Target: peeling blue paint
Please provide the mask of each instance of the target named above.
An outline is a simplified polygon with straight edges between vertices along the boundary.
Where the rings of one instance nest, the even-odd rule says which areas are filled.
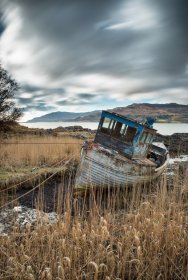
[[[95,143],[98,143],[105,147],[107,147],[117,151],[122,154],[130,158],[138,156],[138,157],[142,157],[146,156],[148,144],[143,145],[143,143],[141,146],[140,142],[143,132],[147,131],[147,133],[151,133],[151,135],[155,133],[156,131],[147,125],[145,124],[140,123],[134,120],[118,114],[116,113],[111,113],[107,111],[102,111],[101,117],[96,135],[95,139]],[[107,128],[108,132],[102,130],[103,124],[103,122],[105,118],[107,118],[126,125],[129,127],[137,129],[136,130],[134,137],[131,142],[130,144],[130,140],[128,143],[121,137],[118,138],[116,134],[114,137],[113,131],[114,127],[113,129],[108,129]],[[125,132],[125,136],[130,133]]]

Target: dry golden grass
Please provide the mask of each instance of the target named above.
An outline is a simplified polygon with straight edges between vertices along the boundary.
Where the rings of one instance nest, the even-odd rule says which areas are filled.
[[[5,144],[0,144],[0,190],[3,189],[11,184],[12,185],[16,184],[35,175],[44,175],[50,174],[58,170],[56,169],[62,166],[62,160],[71,158],[74,160],[78,161],[80,154],[80,150],[83,140],[82,140],[68,136],[61,136],[57,137],[49,136],[43,136],[25,135],[23,136],[15,136],[5,140],[1,139],[0,142]]]
[[[9,236],[0,236],[0,279],[14,280],[37,280],[41,279],[62,280],[90,280],[94,280],[159,279],[171,280],[178,279],[188,279],[188,262],[187,258],[188,244],[188,218],[187,199],[188,190],[187,179],[175,178],[173,187],[167,189],[167,183],[164,178],[161,183],[149,187],[136,186],[131,189],[121,190],[117,189],[98,192],[91,191],[89,196],[72,198],[68,192],[66,197],[59,192],[57,209],[62,209],[61,204],[65,208],[62,215],[55,224],[51,225],[47,223],[42,225],[38,224],[34,229],[28,225],[25,230],[20,231],[17,227]],[[76,139],[47,137],[33,138],[24,137],[23,139],[12,139],[8,141],[49,143],[41,144],[6,145],[0,147],[0,166],[30,166],[46,164],[51,164],[61,159],[65,156],[79,158],[80,145],[62,145],[57,143],[79,143],[83,142]],[[41,204],[38,209],[42,209]]]
[[[63,137],[43,136],[39,137],[31,136],[24,136],[22,137],[13,137],[8,140],[2,141],[7,144],[0,144],[0,167],[9,167],[13,166],[17,167],[22,166],[40,166],[46,164],[52,164],[59,161],[64,157],[70,156],[74,156],[75,159],[79,159],[80,150],[80,146],[83,141],[75,138],[69,137]],[[60,144],[64,142],[66,144]]]
[[[64,213],[54,225],[37,226],[33,231],[29,225],[26,230],[20,233],[17,229],[8,237],[1,237],[0,261],[1,279],[18,279],[22,280],[37,279],[53,279],[57,280],[66,279],[95,279],[115,280],[136,279],[188,279],[188,262],[187,258],[188,242],[188,223],[187,208],[183,203],[184,199],[182,189],[187,187],[186,181],[180,181],[176,177],[176,183],[173,188],[168,190],[165,181],[151,189],[143,189],[139,186],[135,186],[132,190],[117,190],[94,194],[92,191],[88,197],[71,199],[68,193],[66,200],[66,208]],[[73,204],[73,211],[70,209]]]

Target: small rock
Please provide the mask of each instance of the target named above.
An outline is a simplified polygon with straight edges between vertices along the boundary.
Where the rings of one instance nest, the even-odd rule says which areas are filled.
[[[21,213],[22,211],[22,206],[17,206],[13,208],[13,212],[16,213]]]
[[[0,225],[0,234],[4,232],[4,228],[5,228],[3,224],[1,222]]]

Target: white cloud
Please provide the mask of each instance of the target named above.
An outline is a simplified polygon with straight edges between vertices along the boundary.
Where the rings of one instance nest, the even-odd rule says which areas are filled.
[[[116,12],[111,14],[111,20],[113,23],[106,26],[105,29],[110,30],[130,29],[141,30],[150,29],[154,28],[159,25],[159,15],[156,10],[154,10],[150,5],[148,0],[148,2],[141,0],[130,0],[132,1],[127,1],[123,2],[118,11],[114,11]],[[108,21],[105,22],[108,23]]]

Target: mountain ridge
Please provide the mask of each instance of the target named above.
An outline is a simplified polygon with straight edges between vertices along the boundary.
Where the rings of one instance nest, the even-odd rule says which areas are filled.
[[[134,103],[124,107],[118,107],[111,109],[107,109],[107,111],[118,113],[141,121],[145,118],[149,116],[155,117],[157,122],[181,122],[188,123],[188,105],[184,105],[175,103],[158,104],[158,103],[153,104],[149,103]],[[100,120],[101,110],[96,110],[94,111],[77,113],[69,112],[53,112],[27,121],[27,123],[36,122],[64,122],[62,121],[71,122],[92,122]]]

